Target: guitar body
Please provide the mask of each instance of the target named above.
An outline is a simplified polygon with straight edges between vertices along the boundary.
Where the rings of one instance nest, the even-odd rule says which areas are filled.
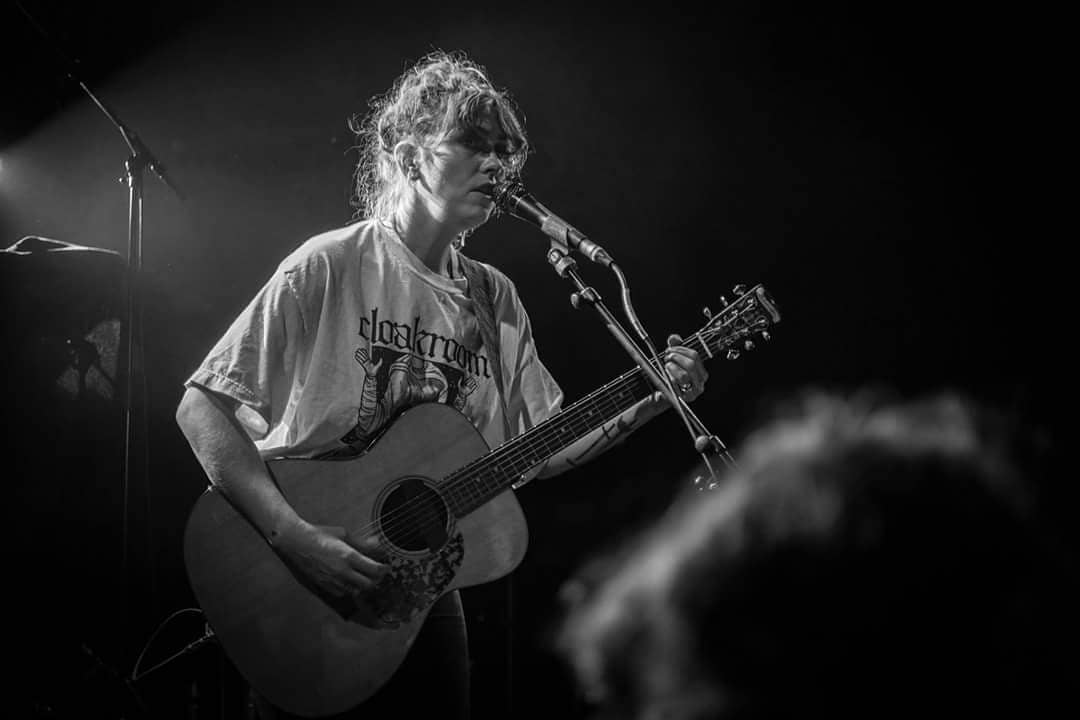
[[[344,527],[349,533],[379,535],[392,570],[379,584],[378,614],[401,624],[396,629],[373,629],[351,619],[351,602],[321,595],[300,581],[251,524],[213,487],[199,498],[188,521],[184,542],[185,563],[195,595],[218,639],[239,671],[257,691],[282,709],[308,717],[342,712],[366,700],[393,675],[410,649],[433,601],[450,590],[488,582],[504,576],[521,562],[527,546],[526,520],[512,491],[503,492],[461,518],[455,518],[439,498],[440,482],[453,471],[488,453],[488,445],[465,417],[446,405],[424,404],[403,413],[364,456],[348,460],[273,460],[267,464],[288,501],[304,519],[314,524]],[[416,533],[417,512],[429,513],[428,531]]]
[[[494,580],[509,573],[523,558],[527,543],[526,521],[511,488],[523,474],[655,391],[655,387],[637,367],[491,452],[466,417],[446,405],[424,404],[403,413],[362,457],[346,460],[274,460],[267,464],[289,503],[310,523],[341,527],[355,537],[377,536],[392,569],[377,585],[371,608],[380,618],[399,624],[393,629],[374,629],[351,618],[357,609],[352,600],[325,596],[299,579],[244,517],[215,489],[202,494],[191,513],[185,533],[185,562],[195,595],[225,652],[253,687],[275,705],[300,716],[335,714],[360,704],[386,683],[404,660],[433,602],[448,591]],[[738,298],[689,337],[685,344],[711,358],[719,354],[732,359],[781,319],[774,303],[762,286],[733,289]]]

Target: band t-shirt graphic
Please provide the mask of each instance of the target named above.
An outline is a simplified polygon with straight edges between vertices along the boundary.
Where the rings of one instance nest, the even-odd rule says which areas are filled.
[[[400,411],[421,403],[434,402],[450,405],[463,412],[468,397],[476,390],[481,380],[492,380],[487,357],[469,351],[452,340],[430,333],[425,333],[432,341],[428,353],[399,352],[383,347],[358,347],[353,358],[363,367],[365,374],[356,426],[341,439],[351,447],[364,442],[379,430]],[[458,358],[460,367],[428,360],[428,354],[447,359]],[[449,357],[445,350],[440,356],[434,352],[440,341],[443,348],[456,347]],[[361,328],[361,337],[371,340]],[[378,323],[373,319],[371,326],[378,327]],[[377,308],[373,313],[373,318],[377,317]]]
[[[529,320],[510,279],[490,266],[483,267],[492,276],[492,296],[506,397],[500,402],[490,356],[483,344],[473,304],[463,277],[449,278],[431,271],[388,229],[375,221],[365,221],[311,238],[287,257],[187,381],[239,401],[238,415],[263,457],[344,457],[362,450],[400,411],[423,402],[450,404],[469,419],[492,448],[505,441],[507,432],[518,435],[558,411],[563,395],[535,351]]]

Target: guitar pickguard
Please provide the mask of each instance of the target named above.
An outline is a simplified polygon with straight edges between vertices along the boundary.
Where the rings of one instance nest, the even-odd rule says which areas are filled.
[[[453,580],[464,559],[464,538],[460,532],[454,532],[440,549],[418,558],[392,555],[389,561],[392,570],[376,585],[376,613],[384,622],[408,622],[414,619],[436,601]]]

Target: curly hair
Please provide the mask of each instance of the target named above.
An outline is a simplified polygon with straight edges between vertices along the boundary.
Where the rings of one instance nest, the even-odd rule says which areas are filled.
[[[404,186],[394,158],[394,150],[400,143],[408,141],[424,147],[431,147],[454,131],[476,127],[483,117],[493,114],[498,118],[507,139],[507,154],[502,158],[506,174],[519,176],[529,151],[529,145],[518,110],[507,91],[495,87],[484,68],[460,52],[435,51],[422,58],[398,77],[388,92],[373,99],[363,120],[353,115],[348,126],[357,136],[356,146],[360,156],[354,176],[356,216],[387,219],[396,206]]]

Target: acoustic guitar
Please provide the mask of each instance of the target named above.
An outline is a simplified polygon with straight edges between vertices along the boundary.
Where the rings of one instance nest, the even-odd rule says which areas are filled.
[[[423,404],[401,413],[361,456],[344,460],[277,459],[266,464],[288,502],[311,524],[345,527],[350,535],[378,537],[391,569],[378,583],[371,611],[393,628],[375,629],[358,621],[352,599],[328,596],[300,579],[220,490],[211,487],[199,497],[189,517],[184,538],[185,563],[194,593],[225,653],[254,689],[283,710],[308,717],[337,713],[361,703],[388,681],[406,656],[433,602],[449,591],[495,580],[511,572],[523,559],[528,528],[512,487],[530,470],[655,391],[644,372],[635,368],[492,451],[467,419],[448,405]],[[780,320],[778,308],[760,284],[744,292],[683,343],[707,358],[739,355]]]

